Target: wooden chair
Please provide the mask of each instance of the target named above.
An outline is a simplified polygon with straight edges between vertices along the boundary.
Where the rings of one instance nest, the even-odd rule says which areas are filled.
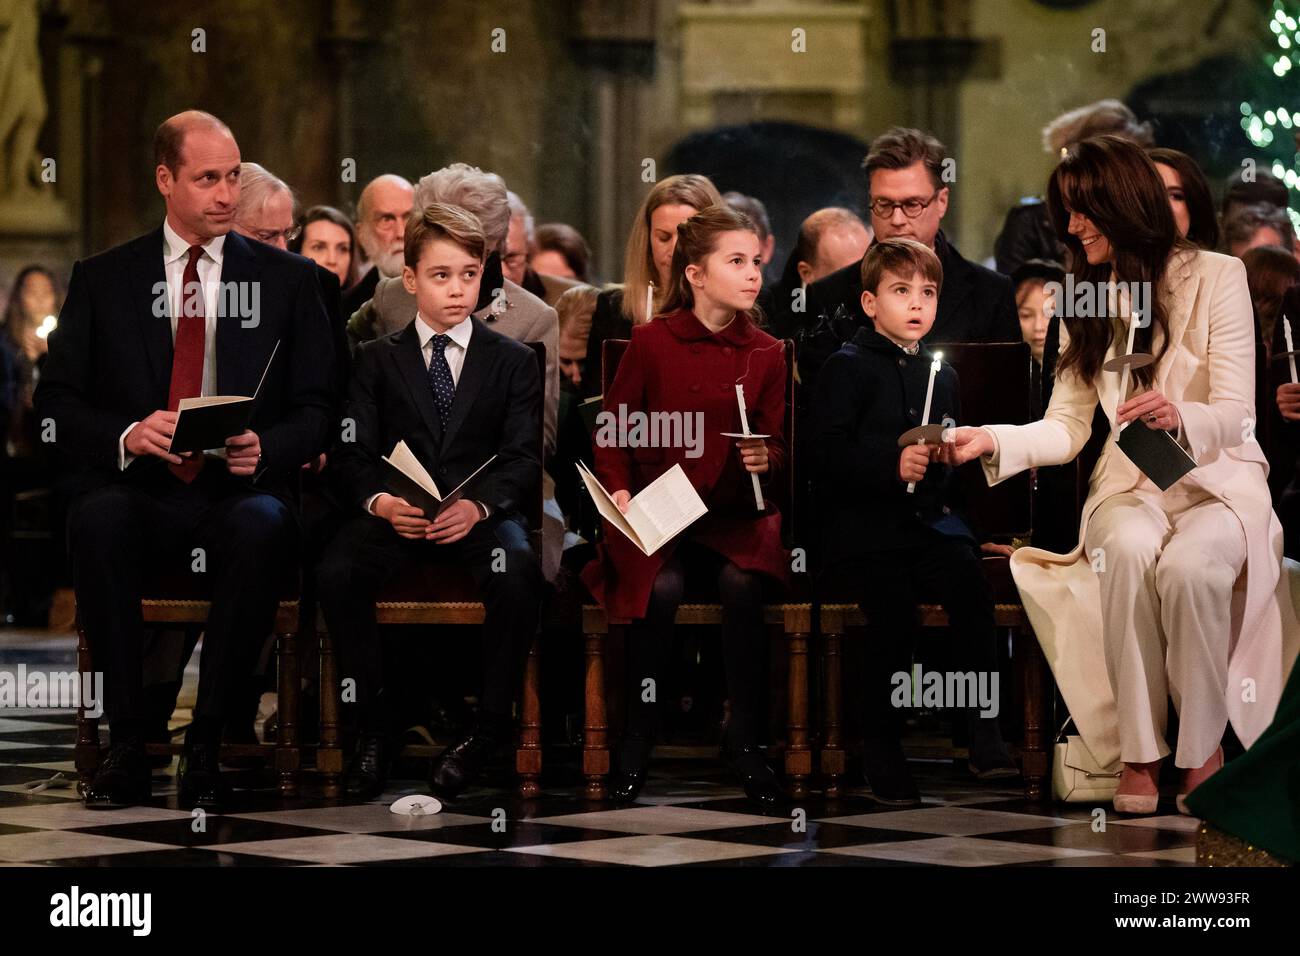
[[[294,568],[291,580],[284,583],[274,622],[280,719],[275,744],[221,744],[221,756],[260,756],[272,758],[281,797],[292,797],[298,794],[298,776],[301,758],[298,740],[298,721],[300,694],[297,635],[299,614],[298,591],[298,570]],[[201,629],[206,625],[211,604],[201,575],[179,573],[158,578],[145,589],[149,596],[140,603],[145,627]],[[79,779],[78,788],[83,794],[99,767],[101,756],[98,732],[98,718],[87,715],[84,706],[79,706],[77,713],[77,736],[74,757]],[[78,669],[84,674],[94,671],[90,649],[78,611],[76,620]],[[184,749],[181,743],[157,743],[146,744],[146,752],[151,755],[178,754]]]
[[[1043,718],[1052,680],[1012,579],[1007,557],[985,556],[982,564],[994,592],[996,625],[1014,633],[1013,660],[1022,695],[1024,715],[1023,774],[1027,798],[1043,799],[1049,767],[1049,729]],[[1025,422],[1031,420],[1030,351],[1025,343],[945,344],[941,350],[960,375],[963,416],[970,422]],[[828,798],[838,796],[846,762],[840,715],[843,707],[842,640],[848,628],[866,629],[865,618],[856,602],[838,594],[819,594],[824,683],[822,742],[819,765]],[[961,473],[965,494],[986,535],[1028,541],[1032,527],[1031,477],[1028,471],[990,489],[977,465],[970,465]],[[927,604],[918,608],[922,627],[945,627],[949,621],[941,606]]]
[[[418,564],[408,567],[386,583],[375,606],[378,625],[482,625],[486,609],[479,599],[477,587],[466,568],[437,564]],[[317,767],[322,775],[325,797],[339,797],[344,763],[339,736],[339,688],[333,642],[322,622],[318,621],[321,668],[321,717]],[[520,706],[521,725],[515,763],[521,797],[528,799],[539,795],[542,765],[538,644],[535,636],[527,660]],[[542,495],[540,476],[535,500],[529,502],[527,515],[534,552],[541,559]],[[545,381],[546,353],[543,343],[527,343],[535,352],[541,381]],[[538,417],[539,435],[544,435],[544,402]]]
[[[808,712],[808,651],[812,622],[810,601],[800,601],[797,592],[789,603],[766,605],[763,618],[768,629],[779,629],[787,645],[788,665],[787,739],[783,757],[784,769],[795,797],[805,796],[812,767]],[[612,625],[603,608],[590,603],[583,606],[583,629],[585,637],[585,711],[582,767],[585,780],[585,796],[592,800],[604,800],[607,794],[607,780],[610,769],[606,691],[606,643]],[[721,625],[722,613],[721,604],[693,602],[688,598],[677,611],[676,625]],[[607,394],[629,341],[611,338],[603,343],[603,394]],[[785,432],[788,448],[794,449],[793,419],[794,343],[788,339],[784,342],[787,367]],[[794,521],[789,510],[794,499],[793,453],[787,486],[775,490],[787,534]],[[797,584],[805,576],[795,575]]]

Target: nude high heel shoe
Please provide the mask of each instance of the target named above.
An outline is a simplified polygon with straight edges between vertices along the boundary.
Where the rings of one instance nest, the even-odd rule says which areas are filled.
[[[1158,779],[1160,760],[1150,763],[1124,764],[1118,789],[1113,798],[1113,807],[1116,812],[1139,815],[1149,815],[1155,813],[1159,800]]]
[[[1185,815],[1193,815],[1186,804],[1185,799],[1194,789],[1222,768],[1224,762],[1222,748],[1220,745],[1201,767],[1185,769],[1182,790],[1176,798],[1176,805],[1179,812]]]

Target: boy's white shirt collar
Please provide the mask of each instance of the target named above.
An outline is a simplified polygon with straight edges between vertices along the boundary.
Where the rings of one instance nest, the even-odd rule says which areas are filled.
[[[465,320],[454,326],[446,333],[451,340],[463,350],[467,350],[473,330],[473,324],[470,317],[466,316]],[[416,323],[421,349],[427,348],[430,341],[437,333],[417,310],[416,317]]]

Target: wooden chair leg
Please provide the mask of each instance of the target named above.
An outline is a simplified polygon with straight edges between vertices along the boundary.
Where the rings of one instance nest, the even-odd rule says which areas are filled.
[[[823,714],[823,740],[820,754],[819,769],[824,781],[824,793],[827,798],[835,799],[841,795],[840,783],[845,771],[845,752],[843,744],[841,720],[843,711],[842,694],[843,666],[842,647],[843,635],[835,629],[822,634]]]
[[[604,800],[607,794],[607,780],[610,769],[606,707],[604,654],[608,629],[599,632],[589,625],[585,637],[585,651],[586,655],[583,754],[583,773],[586,779],[585,798],[595,801]]]
[[[784,767],[792,798],[802,799],[808,795],[808,780],[811,774],[811,751],[809,745],[808,691],[808,652],[809,632],[802,626],[807,622],[800,622],[797,630],[786,629],[789,651],[788,728]]]
[[[540,651],[538,640],[535,636],[527,660],[522,698],[520,738],[516,756],[516,770],[519,776],[519,796],[524,799],[535,799],[541,792],[539,781],[542,768],[541,719],[539,692]]]
[[[1051,686],[1051,677],[1037,639],[1030,627],[1026,626],[1016,631],[1017,650],[1024,658],[1023,668],[1024,742],[1022,755],[1025,798],[1029,800],[1045,800],[1050,792],[1046,784],[1050,766],[1048,748],[1043,719],[1046,708],[1046,692]]]
[[[320,669],[319,695],[320,707],[320,739],[316,754],[316,768],[322,779],[324,796],[328,799],[337,799],[341,794],[341,779],[343,768],[343,757],[339,736],[339,687],[332,641],[325,628],[317,627]]]
[[[74,755],[75,764],[78,774],[78,792],[84,796],[86,789],[93,780],[100,762],[100,749],[98,733],[98,718],[86,716],[84,699],[78,703],[77,714],[77,734]],[[89,647],[78,613],[76,621],[78,670],[84,675],[92,673],[92,661]],[[98,703],[103,707],[103,700]]]
[[[298,733],[301,695],[296,630],[287,628],[277,636],[278,664],[278,722],[275,761],[279,784],[280,795],[285,798],[295,797],[298,793],[298,774],[301,756],[299,748]]]

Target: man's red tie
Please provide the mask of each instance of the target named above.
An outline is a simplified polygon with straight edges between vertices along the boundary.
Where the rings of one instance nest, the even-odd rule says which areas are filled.
[[[206,325],[204,294],[197,270],[197,261],[203,253],[203,246],[195,245],[188,249],[188,261],[183,272],[181,306],[177,321],[168,402],[168,411],[177,411],[181,399],[201,396],[202,388]],[[203,466],[203,454],[197,453],[179,465],[167,465],[174,475],[186,483],[192,482]]]

